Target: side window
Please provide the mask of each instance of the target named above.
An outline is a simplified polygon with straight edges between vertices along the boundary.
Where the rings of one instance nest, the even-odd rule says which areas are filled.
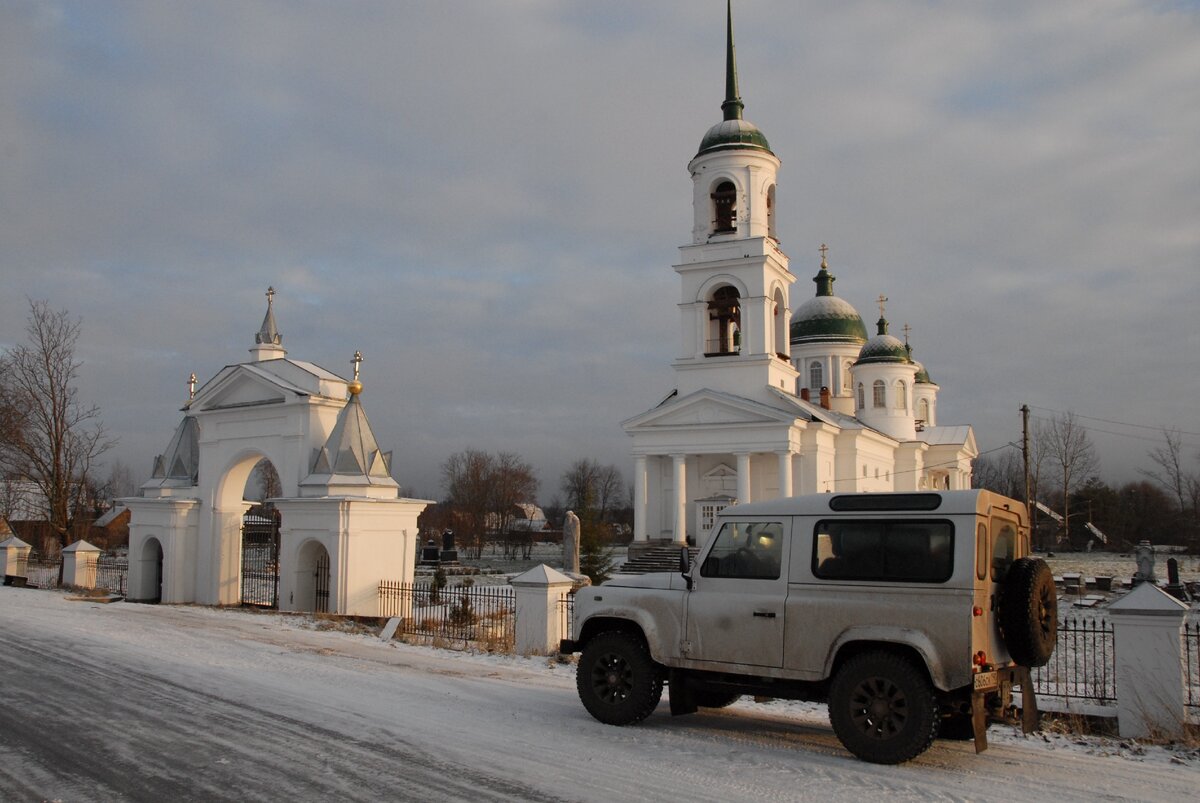
[[[993,520],[993,537],[991,575],[992,580],[996,582],[1003,582],[1006,578],[1008,569],[1016,558],[1017,540],[1017,533],[1015,528],[1011,523]]]
[[[981,523],[977,526],[976,547],[976,571],[978,580],[983,580],[987,578],[989,562],[989,557],[987,533],[987,528],[985,524]]]
[[[953,525],[948,521],[825,520],[817,523],[814,540],[813,573],[817,578],[834,579],[917,582],[943,582],[949,579],[953,570]]]
[[[759,579],[776,579],[780,577],[783,542],[783,526],[777,522],[747,522],[725,521],[714,540],[713,545],[701,568],[700,575],[706,577]]]

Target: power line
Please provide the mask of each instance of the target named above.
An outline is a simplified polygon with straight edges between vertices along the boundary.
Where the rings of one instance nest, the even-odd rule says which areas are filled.
[[[1134,439],[1154,443],[1165,443],[1164,437],[1152,437],[1133,433],[1119,432],[1111,431],[1090,426],[1086,428],[1089,433],[1096,432]],[[1035,420],[1043,422],[1052,422],[1052,419],[1039,416],[1034,416]],[[1098,421],[1103,419],[1094,419]]]
[[[1072,414],[1079,418],[1087,419],[1120,426],[1125,426],[1134,428],[1151,430],[1159,432],[1168,431],[1195,437],[1200,437],[1200,432],[1194,432],[1186,431],[1164,426],[1155,426],[1131,423],[1126,421],[1119,421],[1084,415],[1077,413],[1072,413],[1034,405],[1030,405],[1031,408],[1045,411],[1057,414]],[[1123,434],[1121,433],[1108,433],[1111,434]]]

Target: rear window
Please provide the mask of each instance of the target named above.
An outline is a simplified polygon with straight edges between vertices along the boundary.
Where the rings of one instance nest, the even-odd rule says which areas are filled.
[[[915,582],[944,582],[950,579],[953,569],[953,549],[954,531],[952,522],[943,520],[904,521],[838,519],[818,521],[815,530],[812,571],[817,578],[828,579]]]

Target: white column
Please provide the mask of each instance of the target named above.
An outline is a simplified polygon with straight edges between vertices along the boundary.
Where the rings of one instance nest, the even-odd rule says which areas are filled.
[[[674,507],[674,521],[673,538],[678,543],[686,543],[687,502],[686,477],[686,455],[673,455],[674,485],[675,502]]]
[[[737,495],[739,503],[747,503],[751,501],[750,453],[737,453]]]
[[[779,486],[781,498],[791,498],[793,494],[792,452],[790,450],[778,453],[779,461]]]
[[[646,529],[647,507],[647,460],[645,456],[637,455],[635,461],[633,479],[633,506],[634,510],[633,535],[633,541],[644,541],[649,538]]]

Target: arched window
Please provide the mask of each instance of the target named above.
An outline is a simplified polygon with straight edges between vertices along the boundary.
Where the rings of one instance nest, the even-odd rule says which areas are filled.
[[[852,364],[850,361],[846,361],[843,366],[843,371],[842,375],[843,379],[843,386],[846,392],[849,393],[852,387],[852,377],[851,368]]]
[[[815,360],[810,363],[809,370],[809,388],[814,391],[819,391],[823,384],[823,372],[821,362]]]
[[[714,211],[714,234],[724,234],[736,232],[736,220],[737,214],[736,207],[737,191],[735,185],[729,181],[725,181],[718,184],[712,196]]]
[[[773,323],[774,352],[783,360],[790,359],[789,353],[790,347],[788,336],[787,304],[785,296],[782,290],[777,288],[773,295],[774,318]]]
[[[778,241],[778,237],[776,231],[775,205],[776,191],[775,185],[771,185],[767,192],[766,201],[768,228],[768,236]]]
[[[928,399],[921,399],[918,405],[918,417],[922,422],[929,423],[929,412],[930,408]]]
[[[709,331],[705,350],[706,356],[716,356],[737,353],[740,349],[740,295],[737,289],[728,285],[716,289],[708,303],[709,319]]]
[[[865,408],[865,396],[864,385],[860,382],[857,387],[857,406],[860,410]]]
[[[881,380],[876,380],[873,384],[873,408],[883,408],[886,406],[885,399],[885,383]]]
[[[894,405],[896,409],[906,410],[908,409],[907,400],[907,384],[902,380],[897,383],[896,390],[896,396]]]

